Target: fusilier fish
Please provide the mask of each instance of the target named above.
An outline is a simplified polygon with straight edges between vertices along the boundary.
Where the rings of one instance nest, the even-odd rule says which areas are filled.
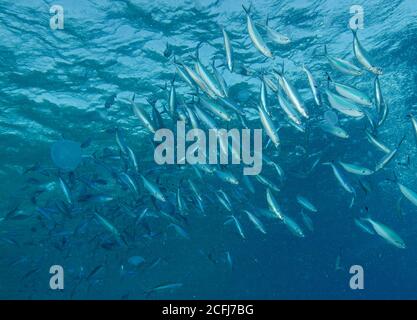
[[[355,56],[359,62],[366,69],[376,75],[382,75],[383,73],[381,69],[381,68],[376,67],[370,60],[366,51],[362,46],[359,41],[357,35],[357,30],[352,29],[353,37],[353,49]]]
[[[300,195],[297,195],[296,199],[299,204],[306,209],[312,212],[316,212],[315,213],[318,211],[316,207],[306,198]]]
[[[354,102],[365,106],[372,106],[372,102],[371,100],[366,94],[352,86],[336,82],[333,82],[336,91],[342,96],[349,99]]]
[[[139,119],[144,127],[148,129],[151,133],[155,133],[157,130],[148,115],[143,109],[143,107],[139,106],[134,102],[134,97],[131,102],[134,113]]]
[[[305,237],[305,235],[303,231],[299,225],[295,220],[288,216],[283,216],[283,219],[282,219],[284,223],[292,233],[296,236],[301,238]]]
[[[304,118],[308,119],[309,117],[307,110],[304,106],[298,93],[296,89],[287,81],[286,77],[282,74],[276,71],[274,73],[280,85],[295,108]]]
[[[272,120],[267,113],[262,107],[258,107],[259,116],[262,124],[266,132],[266,133],[271,140],[275,147],[277,147],[280,145],[280,141],[277,130]]]
[[[234,68],[233,61],[233,51],[229,36],[225,29],[223,28],[222,30],[224,42],[224,46],[226,54],[226,60],[228,68],[230,72],[233,72],[233,66]]]
[[[271,211],[279,218],[277,219],[283,220],[283,215],[279,206],[274,196],[269,188],[268,188],[266,192],[267,202]]]
[[[195,68],[200,77],[204,82],[211,92],[213,92],[216,96],[225,98],[225,95],[221,89],[220,89],[218,84],[214,78],[206,68],[202,64],[197,55],[197,58],[195,62]]]
[[[329,62],[332,67],[342,73],[353,76],[358,76],[362,75],[363,71],[358,67],[350,62],[342,59],[340,58],[334,57],[328,54],[327,47],[326,45],[325,48],[325,55]]]
[[[142,175],[140,175],[141,178],[143,182],[145,189],[149,191],[152,196],[161,201],[164,202],[166,201],[165,197],[157,185],[146,178]]]
[[[274,42],[280,45],[285,45],[290,43],[291,41],[288,37],[273,29],[268,25],[269,20],[267,16],[266,24],[264,25],[262,25],[258,24],[266,30],[268,38]]]
[[[230,223],[234,224],[240,236],[244,239],[246,238],[241,225],[238,219],[233,215],[231,215],[228,220],[226,220],[225,224],[229,224]]]
[[[405,249],[406,247],[405,243],[401,237],[395,232],[387,226],[379,222],[375,221],[370,218],[364,218],[364,220],[370,223],[376,233],[388,242],[398,248]]]
[[[319,105],[320,107],[321,103],[318,90],[318,86],[312,74],[305,64],[304,66],[303,64],[303,69],[305,72],[307,76],[310,88],[311,91],[315,102],[318,107]]]
[[[339,161],[339,164],[348,172],[358,175],[365,176],[370,175],[374,173],[374,171],[365,167],[358,165]]]
[[[398,182],[397,181],[397,185],[399,186],[401,192],[404,196],[406,198],[412,203],[416,206],[417,206],[417,193],[404,185]]]
[[[371,134],[372,133],[367,130],[366,129],[365,133],[369,142],[375,146],[377,148],[382,151],[386,153],[391,153],[391,150],[381,142],[380,141],[376,139],[376,137]]]
[[[265,234],[266,234],[265,228],[261,221],[253,214],[247,210],[244,210],[244,211],[247,215],[249,219],[255,226],[259,231]]]
[[[330,162],[326,162],[328,163],[323,163],[323,165],[328,165],[332,167],[333,172],[339,183],[347,192],[352,194],[352,200],[350,206],[351,208],[353,205],[356,194],[356,191],[347,179],[343,173],[339,170],[337,166]]]
[[[244,6],[242,5],[243,8],[246,14],[247,20],[247,27],[249,35],[255,47],[265,56],[269,58],[273,57],[272,53],[259,33],[252,19],[249,14],[249,10]]]
[[[364,117],[364,113],[358,106],[348,99],[346,98],[333,93],[330,90],[326,89],[326,94],[328,98],[328,100],[332,108],[348,116],[360,119]]]

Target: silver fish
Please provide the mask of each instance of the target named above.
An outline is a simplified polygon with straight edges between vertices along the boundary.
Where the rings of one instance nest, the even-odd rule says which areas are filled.
[[[255,226],[259,231],[265,234],[266,234],[266,231],[264,226],[260,220],[253,214],[247,210],[244,210],[244,211],[247,215],[249,219]]]
[[[316,212],[315,213],[318,211],[316,207],[306,198],[300,195],[297,195],[296,199],[299,204],[306,209],[312,212]]]
[[[206,125],[208,129],[217,129],[217,125],[215,120],[207,113],[200,108],[197,107],[197,105],[194,109],[194,111],[198,118]]]
[[[233,51],[229,36],[225,29],[223,28],[222,30],[224,42],[224,49],[225,47],[227,65],[230,72],[233,72],[233,66],[234,68],[233,59]]]
[[[377,234],[387,241],[389,243],[393,245],[398,248],[405,249],[406,247],[405,243],[401,237],[395,232],[387,226],[379,222],[375,221],[370,218],[365,218],[362,220],[364,220],[370,223]]]
[[[149,191],[152,196],[161,201],[164,202],[167,200],[157,185],[146,178],[142,175],[140,175],[141,178],[143,182],[145,189]]]
[[[303,69],[305,72],[307,76],[309,83],[310,89],[312,93],[314,100],[317,106],[320,106],[321,104],[321,103],[318,90],[318,86],[312,74],[308,68],[304,65],[303,64]]]
[[[268,38],[274,42],[280,45],[285,45],[290,43],[291,41],[288,37],[275,30],[271,28],[268,24],[269,19],[267,18],[266,24],[264,25],[257,24],[259,25],[266,30]]]
[[[328,98],[330,104],[332,108],[348,116],[360,119],[364,117],[364,113],[358,106],[348,99],[346,98],[333,93],[330,90],[326,89],[326,94]]]
[[[295,108],[304,118],[308,119],[309,117],[307,110],[304,106],[299,95],[297,91],[288,81],[284,75],[279,73],[280,72],[275,71],[274,74],[278,81],[280,85]]]
[[[272,120],[267,113],[262,107],[258,107],[259,116],[262,124],[267,134],[276,148],[280,145],[280,141],[277,130]]]
[[[356,103],[366,106],[372,106],[372,102],[370,98],[364,93],[356,88],[352,86],[336,82],[333,82],[336,91],[342,96]]]
[[[195,62],[195,68],[197,72],[206,85],[216,96],[225,98],[225,95],[221,89],[220,89],[218,84],[214,78],[207,69],[203,66],[198,57],[197,58]]]
[[[365,132],[368,140],[369,142],[382,151],[386,153],[391,153],[391,151],[389,148],[379,141],[367,130]]]
[[[283,215],[281,210],[274,196],[269,188],[266,191],[267,202],[271,211],[275,214],[278,219],[283,220]]]
[[[277,192],[281,191],[280,190],[273,182],[263,176],[259,174],[255,176],[258,181],[259,182],[268,188],[269,188]]]
[[[398,187],[399,187],[401,192],[404,196],[406,198],[412,203],[416,206],[417,206],[417,193],[404,185],[398,182],[397,183]]]
[[[230,200],[227,195],[223,190],[218,190],[215,194],[218,200],[228,211],[232,212],[232,206]]]
[[[366,224],[360,219],[356,219],[355,217],[354,221],[355,225],[359,227],[360,229],[366,233],[373,235],[376,233],[371,228]]]
[[[353,37],[353,49],[355,56],[359,62],[366,69],[371,72],[377,75],[381,75],[383,74],[382,69],[377,67],[372,64],[365,49],[363,48],[358,39],[357,34],[357,30],[352,29]]]
[[[384,168],[388,163],[392,161],[392,160],[398,152],[400,147],[402,143],[405,138],[405,136],[404,136],[399,143],[396,148],[389,153],[384,156],[376,165],[375,170],[375,172],[380,170]]]
[[[279,105],[291,121],[298,125],[301,125],[302,123],[301,119],[297,112],[289,101],[280,93],[277,94]]]
[[[238,185],[239,184],[239,180],[229,171],[221,170],[217,170],[216,173],[217,176],[222,180],[229,183],[234,185]]]
[[[227,221],[226,220],[225,224],[233,223],[238,231],[239,235],[244,239],[246,238],[244,234],[243,230],[239,221],[234,215],[231,215]]]
[[[282,219],[284,223],[288,228],[295,236],[303,238],[305,235],[303,231],[296,221],[288,216],[283,216],[283,219]]]
[[[202,98],[201,96],[199,101],[201,106],[205,108],[220,118],[227,122],[231,121],[232,117],[232,115],[221,105],[214,102],[203,97]]]
[[[175,78],[174,78],[171,83],[171,85],[169,95],[169,109],[171,116],[171,117],[175,118],[176,114],[177,105],[176,92],[174,84]]]
[[[68,204],[72,205],[72,199],[70,190],[68,186],[65,182],[60,176],[59,179],[59,184],[64,194],[66,200]]]
[[[249,35],[255,47],[265,56],[269,58],[273,57],[272,53],[259,33],[249,14],[249,10],[245,8],[242,4],[242,6],[246,14],[247,20],[247,27]]]
[[[378,114],[380,114],[382,105],[384,102],[384,100],[382,94],[380,82],[378,76],[376,76],[374,82],[374,93],[376,109]]]
[[[142,122],[143,126],[153,133],[155,133],[157,130],[154,125],[153,123],[147,114],[143,109],[143,108],[138,106],[132,99],[131,104],[132,104],[132,108],[134,113],[139,119]]]
[[[325,55],[329,62],[332,67],[342,73],[353,76],[358,76],[362,75],[363,71],[360,68],[353,64],[345,60],[329,55],[327,51],[327,46],[325,46]]]
[[[354,164],[339,161],[339,164],[348,172],[354,174],[363,176],[367,176],[373,174],[374,172],[374,171],[365,167]]]
[[[332,163],[323,163],[323,165],[330,165],[332,169],[335,176],[340,184],[347,192],[352,194],[352,201],[350,207],[352,207],[356,194],[356,192],[352,185],[349,182],[342,172]]]

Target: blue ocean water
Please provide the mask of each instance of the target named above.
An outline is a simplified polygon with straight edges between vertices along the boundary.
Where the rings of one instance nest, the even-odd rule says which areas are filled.
[[[250,15],[260,26],[269,18],[268,26],[287,35],[292,41],[286,45],[273,44],[259,25],[259,31],[274,55],[273,59],[266,58],[255,48],[248,34],[245,14],[240,1],[188,1],[82,0],[77,1],[1,0],[0,5],[0,147],[0,299],[315,299],[416,298],[417,272],[417,219],[415,206],[402,195],[395,180],[417,191],[415,162],[416,142],[410,117],[417,105],[416,85],[417,3],[412,0],[337,1],[333,0],[297,1],[252,0]],[[274,167],[264,163],[262,175],[281,187],[274,194],[282,210],[303,229],[304,237],[294,236],[282,221],[258,213],[257,209],[267,209],[266,187],[250,176],[256,191],[252,195],[244,185],[240,166],[225,166],[239,178],[239,186],[221,181],[215,173],[207,173],[190,165],[157,165],[154,160],[153,136],[133,113],[129,101],[134,93],[136,101],[151,118],[152,112],[148,99],[154,99],[167,127],[172,125],[163,109],[168,103],[168,93],[176,70],[174,59],[194,68],[196,48],[200,42],[199,59],[210,71],[213,58],[229,89],[229,99],[247,114],[250,128],[263,128],[254,108],[259,103],[260,76],[284,65],[285,75],[299,92],[310,114],[304,134],[285,124],[275,93],[268,87],[268,98],[281,139],[279,149],[267,144],[265,134],[263,152],[282,168],[286,175],[282,182]],[[318,126],[325,112],[331,109],[325,95],[329,72],[332,80],[358,87],[373,99],[374,74],[366,71],[359,77],[347,76],[333,69],[324,55],[324,45],[332,56],[343,58],[359,66],[352,49],[352,32],[348,29],[352,5],[363,5],[365,26],[356,33],[375,64],[382,68],[381,89],[389,112],[384,124],[373,129],[366,117],[356,120],[338,113],[340,124],[349,134],[349,139],[342,139],[322,131]],[[330,168],[320,163],[343,161],[373,168],[385,154],[367,141],[365,130],[373,130],[374,135],[392,150],[405,134],[405,139],[394,158],[386,167],[366,177],[344,172],[356,191],[355,201],[350,209],[351,195],[343,189]],[[399,234],[406,244],[405,250],[394,246],[375,233],[368,234],[356,226],[353,219],[365,216],[366,212],[376,221],[384,224]],[[177,75],[174,82],[179,110],[197,99],[195,92]],[[297,195],[305,196],[317,207],[318,213],[303,212],[311,218],[314,227],[312,232],[303,221]],[[364,290],[352,290],[349,285],[351,265],[361,265],[364,271]],[[50,289],[51,265],[62,265],[65,276],[64,290]],[[302,64],[308,66],[316,79],[323,103],[316,107]],[[64,29],[51,30],[50,7],[58,3],[64,10]],[[226,28],[232,44],[235,70],[231,73],[226,66],[222,27]],[[165,203],[155,200],[144,186],[140,174],[156,184],[167,198]],[[138,173],[116,140],[116,130],[138,159]],[[221,189],[230,197],[232,212],[227,211],[214,194]],[[264,225],[266,233],[260,232],[243,211],[252,211]],[[187,180],[193,180],[205,206],[202,213]],[[178,187],[188,208],[186,214],[180,215],[176,198]],[[233,223],[224,224],[232,213],[237,218],[244,234],[244,239]],[[59,170],[56,163],[70,159],[72,169]],[[136,195],[123,173],[129,176],[138,190]],[[62,145],[62,139],[78,142],[74,146]],[[235,118],[228,127],[241,126]],[[76,158],[81,144],[81,159]],[[172,288],[158,288],[173,283]]]

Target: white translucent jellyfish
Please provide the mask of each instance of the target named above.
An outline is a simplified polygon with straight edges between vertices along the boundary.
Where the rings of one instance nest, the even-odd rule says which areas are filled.
[[[326,111],[324,114],[324,120],[329,124],[334,126],[337,125],[339,120],[337,114],[335,112],[331,111]]]
[[[51,147],[51,157],[54,164],[59,168],[66,171],[71,171],[75,170],[81,161],[81,148],[80,144],[74,141],[68,140],[60,140],[53,143]]]

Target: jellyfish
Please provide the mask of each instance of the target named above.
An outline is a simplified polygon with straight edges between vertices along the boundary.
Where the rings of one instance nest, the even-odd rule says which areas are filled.
[[[60,140],[53,143],[51,147],[51,157],[54,164],[59,168],[65,171],[71,171],[75,170],[81,161],[81,148],[80,144],[74,141],[68,140]]]
[[[336,113],[332,111],[326,111],[324,114],[324,120],[330,125],[334,126],[338,124],[338,117]]]

